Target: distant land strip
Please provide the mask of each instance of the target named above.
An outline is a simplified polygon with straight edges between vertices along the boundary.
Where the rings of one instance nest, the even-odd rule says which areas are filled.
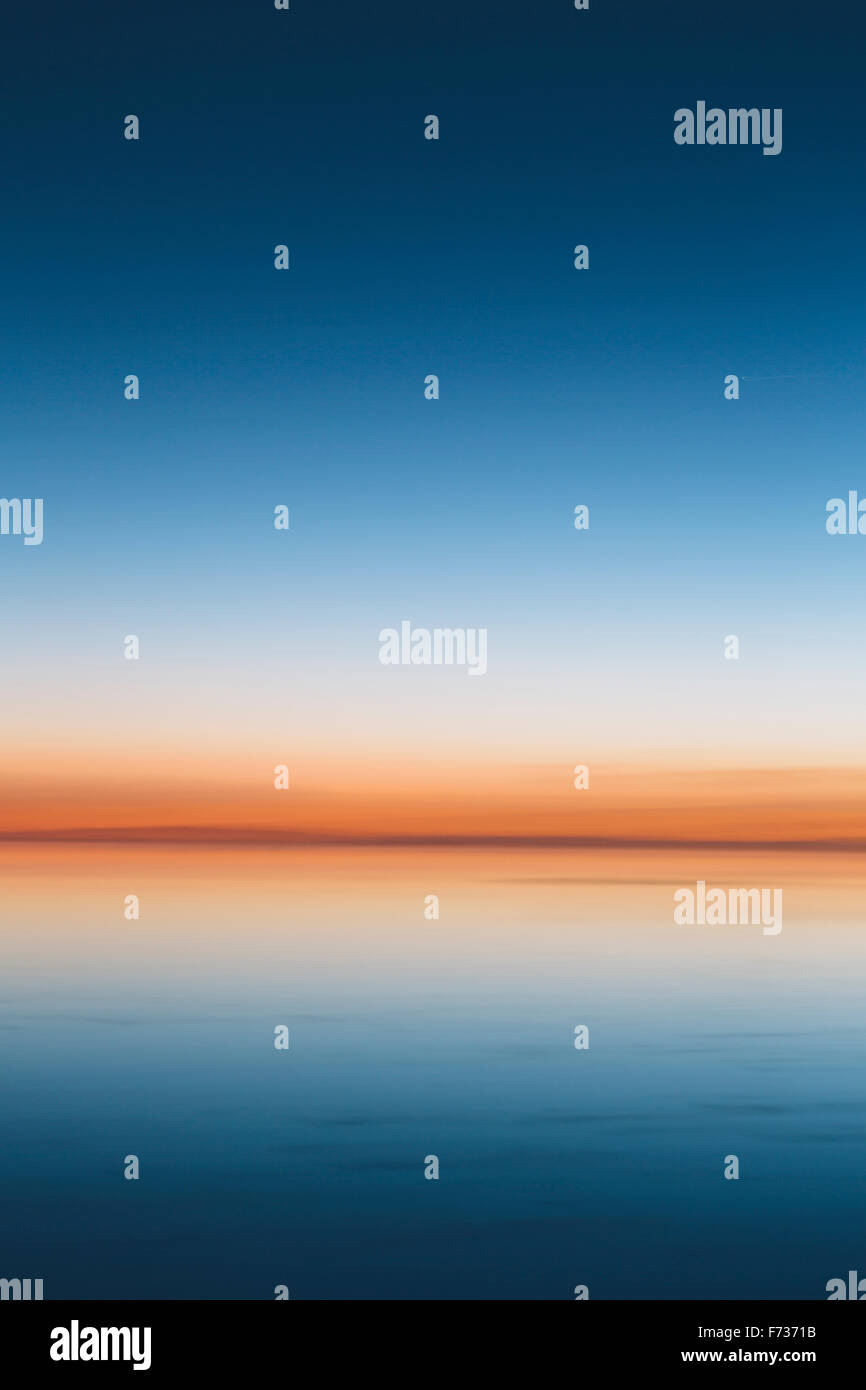
[[[674,849],[853,853],[866,853],[866,838],[838,837],[795,839],[749,839],[617,836],[422,834],[362,834],[336,831],[330,832],[239,827],[176,826],[89,827],[53,829],[0,829],[0,843],[93,843],[287,847],[423,847],[549,849]]]

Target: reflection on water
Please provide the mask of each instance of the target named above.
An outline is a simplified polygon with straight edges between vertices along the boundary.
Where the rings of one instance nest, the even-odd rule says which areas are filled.
[[[824,1298],[827,1280],[866,1267],[863,984],[863,861],[851,855],[607,851],[275,850],[14,845],[0,849],[3,882],[0,1088],[5,1138],[0,1154],[1,1277],[43,1277],[46,1298],[271,1298],[282,1283],[294,1298],[569,1298],[584,1283],[593,1298]],[[784,890],[784,931],[772,938],[756,926],[676,926],[673,891],[697,883]],[[139,1156],[140,1180],[123,1179],[124,1158]],[[124,919],[127,895],[140,898],[140,920]],[[274,1029],[290,1028],[290,1050],[274,1049]],[[726,1156],[739,1157],[740,1179],[724,1180]],[[426,1156],[439,1157],[439,1181],[424,1179]],[[425,898],[439,896],[439,920],[425,919]],[[589,1027],[589,1050],[574,1049],[577,1026]]]

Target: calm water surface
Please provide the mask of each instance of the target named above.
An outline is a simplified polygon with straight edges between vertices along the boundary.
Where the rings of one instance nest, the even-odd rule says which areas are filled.
[[[294,1299],[572,1299],[575,1284],[588,1284],[591,1298],[824,1298],[827,1279],[866,1267],[866,1045],[862,859],[840,855],[380,849],[264,850],[77,846],[0,848],[2,880],[0,1276],[44,1278],[46,1298],[271,1299],[281,1283]],[[673,891],[702,879],[720,886],[783,888],[783,932],[766,938],[759,926],[681,927],[673,923]],[[140,921],[123,918],[128,893],[141,897]],[[439,894],[440,920],[424,920],[424,898]],[[139,1156],[140,1180],[123,1179],[125,1156]],[[726,1155],[739,1156],[740,1180],[723,1179]],[[290,1050],[274,1050],[274,1028],[290,1027]],[[574,1049],[574,1028],[589,1026],[589,1050]],[[439,1181],[423,1178],[428,1154],[440,1159]]]

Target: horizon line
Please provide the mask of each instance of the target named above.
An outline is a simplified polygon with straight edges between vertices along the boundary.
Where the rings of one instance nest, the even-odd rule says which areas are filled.
[[[43,830],[0,830],[0,843],[71,843],[196,845],[266,847],[408,847],[581,849],[715,849],[866,853],[866,838],[842,837],[787,839],[758,839],[614,836],[589,836],[508,834],[368,834],[259,830],[242,827],[158,826],[133,827],[89,827]]]

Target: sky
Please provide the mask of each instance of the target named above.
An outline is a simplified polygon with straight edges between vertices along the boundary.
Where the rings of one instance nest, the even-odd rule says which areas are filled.
[[[90,830],[366,839],[401,835],[850,840],[863,797],[862,537],[827,536],[826,501],[866,485],[863,467],[863,112],[858,89],[863,20],[849,6],[822,22],[813,5],[735,3],[698,13],[691,4],[499,4],[377,5],[293,3],[288,13],[257,4],[45,5],[10,17],[4,90],[16,120],[3,137],[8,199],[1,231],[3,496],[44,498],[44,543],[0,535],[2,698],[6,736],[0,834],[72,834]],[[487,629],[489,671],[381,666],[378,633],[402,623]],[[783,109],[783,152],[675,145],[674,111],[697,104]],[[591,791],[573,790],[574,765],[591,767]],[[273,790],[277,764],[292,769],[288,793]],[[126,114],[140,116],[140,140],[122,138]],[[140,400],[123,399],[126,374],[140,376]],[[290,270],[274,270],[275,245],[290,246]],[[589,246],[589,271],[574,270],[574,245]],[[590,507],[589,531],[573,529],[575,505]],[[723,659],[726,635],[740,636],[740,660]],[[440,117],[440,140],[423,139],[427,114]],[[140,661],[122,657],[129,633],[140,637]],[[273,529],[276,505],[290,508],[290,530]],[[740,376],[740,399],[723,398],[728,373]],[[440,399],[424,399],[427,374],[440,376]]]

